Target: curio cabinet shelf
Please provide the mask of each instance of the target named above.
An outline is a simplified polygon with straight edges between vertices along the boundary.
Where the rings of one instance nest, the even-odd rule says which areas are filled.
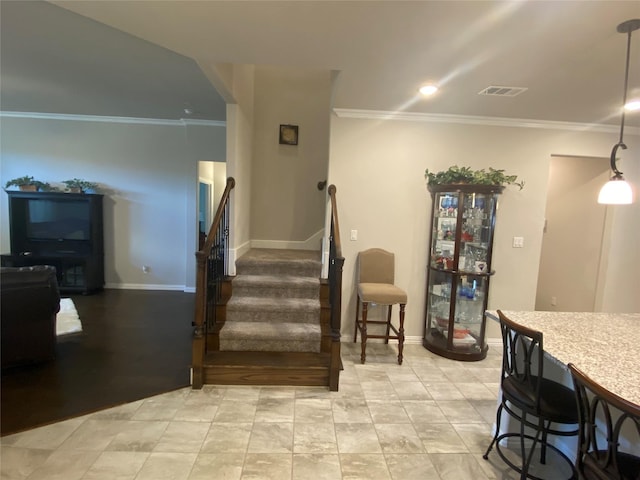
[[[485,313],[487,306],[490,278],[495,273],[491,268],[492,248],[498,195],[502,192],[504,186],[476,185],[428,185],[433,201],[431,217],[430,250],[427,280],[425,330],[423,342],[425,348],[444,357],[464,361],[476,361],[485,358],[488,350],[485,337]]]

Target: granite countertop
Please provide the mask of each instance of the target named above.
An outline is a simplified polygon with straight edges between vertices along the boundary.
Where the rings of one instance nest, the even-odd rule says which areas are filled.
[[[572,363],[590,377],[608,390],[627,400],[640,406],[640,313],[619,314],[614,313],[511,311],[502,310],[503,314],[520,324],[542,332],[545,353],[565,366]],[[488,317],[498,321],[498,316],[495,311],[487,311]]]

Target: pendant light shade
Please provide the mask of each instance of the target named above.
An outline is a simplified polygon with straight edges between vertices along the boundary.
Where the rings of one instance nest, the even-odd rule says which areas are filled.
[[[633,194],[631,186],[621,177],[618,178],[614,177],[604,185],[599,192],[598,201],[599,204],[607,204],[616,205],[631,204],[633,200]]]
[[[625,106],[627,102],[627,97],[629,70],[631,42],[632,32],[640,28],[640,19],[633,19],[621,23],[617,28],[618,33],[627,33],[627,47],[622,112],[619,141],[613,147],[610,158],[610,166],[614,176],[601,188],[598,198],[598,203],[603,204],[630,204],[633,200],[633,192],[631,187],[624,179],[621,172],[617,169],[616,163],[617,159],[616,156],[619,148],[624,150],[628,148],[624,143],[623,139],[625,119]]]

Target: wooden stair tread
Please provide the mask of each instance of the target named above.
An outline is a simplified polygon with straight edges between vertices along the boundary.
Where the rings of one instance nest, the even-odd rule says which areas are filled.
[[[327,368],[329,364],[329,353],[301,352],[257,352],[235,351],[217,351],[206,353],[204,361],[204,367],[238,367],[261,368],[305,369],[308,368]]]
[[[211,352],[206,354],[203,369],[203,377],[204,383],[226,385],[283,385],[306,386],[329,386],[329,374],[330,356],[326,353],[292,352],[264,352],[226,351],[224,352]]]

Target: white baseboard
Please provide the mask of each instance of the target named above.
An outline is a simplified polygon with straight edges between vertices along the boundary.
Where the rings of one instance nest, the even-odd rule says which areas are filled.
[[[243,244],[235,248],[230,248],[229,251],[228,266],[228,270],[227,274],[230,276],[236,276],[236,260],[250,250],[251,246],[251,241],[248,241]]]
[[[410,344],[422,344],[423,340],[423,336],[405,336],[405,345]],[[502,338],[487,338],[487,345],[492,348],[502,348]],[[343,334],[341,341],[343,343],[352,343],[348,336]],[[371,339],[366,342],[384,342],[384,339]]]
[[[300,250],[319,250],[322,248],[322,244],[324,233],[324,229],[323,228],[305,240],[301,241],[264,240],[251,240],[251,247],[254,248],[289,249]]]
[[[422,344],[423,338],[422,336],[405,336],[404,344]]]
[[[422,345],[423,336],[405,336],[404,345],[413,344],[417,344]],[[353,334],[352,333],[348,334],[342,334],[341,339],[341,343],[352,343]],[[384,339],[368,339],[366,343],[384,343]],[[358,341],[360,341],[360,336],[358,336]],[[391,342],[398,342],[393,340]]]
[[[141,284],[119,283],[118,284],[112,283],[106,283],[104,288],[109,289],[141,290],[151,290],[174,291],[182,291],[191,293],[195,293],[195,287],[187,287],[184,285],[177,285],[155,284]]]

